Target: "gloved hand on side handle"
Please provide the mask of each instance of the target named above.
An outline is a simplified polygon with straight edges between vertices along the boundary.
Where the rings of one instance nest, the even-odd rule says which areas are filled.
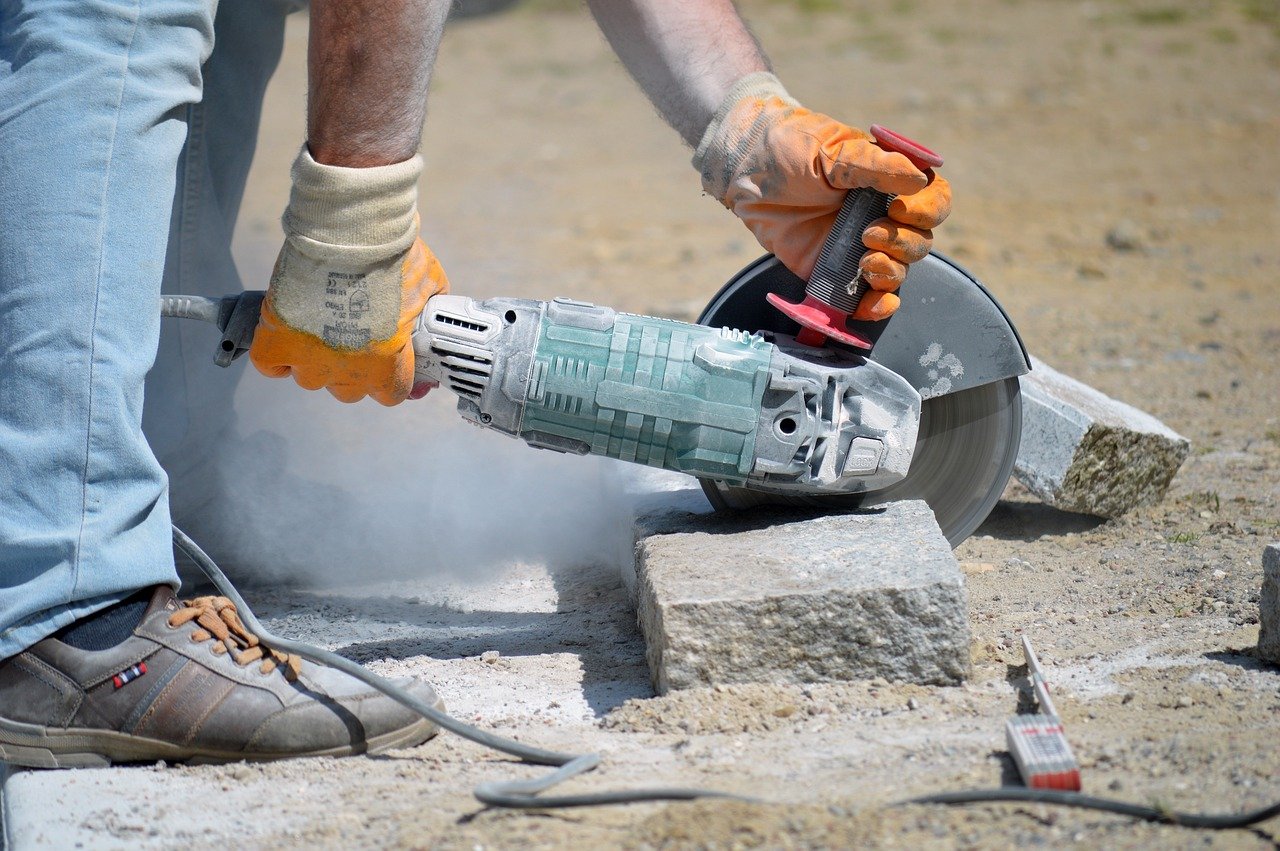
[[[930,171],[921,172],[905,156],[880,149],[869,135],[799,105],[772,74],[760,72],[745,76],[731,88],[699,143],[692,162],[701,174],[703,189],[744,221],[760,243],[794,273],[807,280],[816,265],[824,242],[849,189],[867,187],[898,196],[889,206],[888,217],[874,221],[861,236],[868,250],[859,266],[870,289],[859,303],[854,319],[877,320],[888,318],[900,305],[896,293],[910,264],[923,258],[931,249],[933,228],[942,223],[950,212],[951,196],[948,181]]]

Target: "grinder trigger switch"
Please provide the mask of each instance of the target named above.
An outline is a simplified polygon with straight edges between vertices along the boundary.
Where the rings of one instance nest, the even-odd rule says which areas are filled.
[[[862,234],[873,221],[885,217],[894,196],[867,187],[849,191],[838,214],[835,224],[825,240],[819,259],[807,283],[803,301],[798,304],[787,301],[775,292],[767,295],[768,302],[802,327],[795,340],[803,345],[821,347],[828,338],[852,347],[868,350],[872,348],[871,341],[847,329],[847,323],[868,288],[859,271],[859,264],[867,249],[862,241]],[[924,172],[942,166],[943,158],[922,145],[879,125],[871,125],[871,133],[880,148],[905,155],[917,168]]]

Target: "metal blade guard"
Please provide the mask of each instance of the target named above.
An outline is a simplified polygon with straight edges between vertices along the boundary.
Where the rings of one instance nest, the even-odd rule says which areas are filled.
[[[458,412],[468,421],[518,437],[532,446],[580,454],[600,455],[780,493],[855,493],[883,488],[905,477],[915,448],[922,399],[914,388],[896,373],[847,350],[806,348],[785,335],[764,336],[629,314],[563,298],[548,302],[511,298],[474,299],[453,295],[432,297],[415,333],[416,381],[436,381],[459,395]]]

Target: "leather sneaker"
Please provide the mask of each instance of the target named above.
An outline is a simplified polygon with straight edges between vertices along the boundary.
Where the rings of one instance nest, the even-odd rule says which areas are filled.
[[[51,637],[0,663],[0,760],[25,767],[93,767],[126,762],[221,762],[372,753],[419,744],[438,733],[436,725],[349,675],[267,648],[243,626],[232,603],[224,596],[178,601],[169,586],[159,586],[134,634],[110,650],[82,651]],[[412,679],[406,686],[429,705],[443,705],[429,685]]]

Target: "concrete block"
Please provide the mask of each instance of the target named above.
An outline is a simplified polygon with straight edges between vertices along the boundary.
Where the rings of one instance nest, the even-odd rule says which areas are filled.
[[[1023,424],[1020,447],[1013,474],[1045,503],[1061,509],[1113,518],[1140,506],[1159,502],[1189,452],[1190,442],[1153,417],[1062,374],[1034,358],[1032,373],[1022,376]]]
[[[630,602],[634,607],[637,603],[637,581],[635,567],[638,543],[646,537],[670,531],[679,531],[702,515],[709,515],[714,511],[697,481],[686,475],[664,470],[637,467],[629,470],[628,491],[633,509],[632,552],[622,563],[620,574]]]
[[[1263,554],[1263,582],[1259,601],[1260,609],[1260,634],[1258,646],[1258,657],[1280,666],[1280,542],[1266,547]]]
[[[665,530],[642,539],[637,548],[636,576],[638,612],[654,687],[660,692],[716,683],[768,682],[807,683],[881,677],[914,683],[951,684],[964,680],[970,670],[967,606],[963,575],[926,502],[906,500],[862,513],[803,519],[804,515],[779,511],[728,516],[688,516],[682,531]]]

